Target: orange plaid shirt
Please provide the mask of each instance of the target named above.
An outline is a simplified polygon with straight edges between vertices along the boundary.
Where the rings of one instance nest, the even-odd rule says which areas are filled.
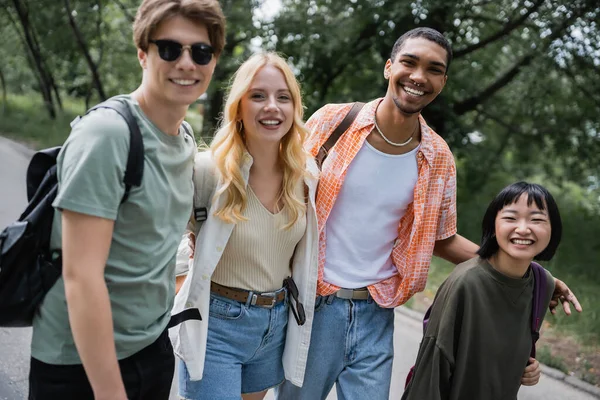
[[[421,143],[417,154],[418,178],[414,190],[414,200],[408,207],[398,226],[398,236],[392,251],[392,260],[398,271],[398,274],[368,287],[370,294],[380,306],[388,308],[399,306],[404,303],[416,293],[424,289],[435,242],[456,235],[456,171],[453,156],[446,142],[429,127],[420,115]],[[348,167],[373,129],[375,110],[382,98],[366,104],[348,130],[338,141],[323,164],[316,201],[316,205],[319,228],[319,262],[317,293],[323,296],[332,294],[340,288],[323,280],[326,251],[325,224],[343,184]],[[314,157],[335,128],[347,114],[353,104],[330,104],[321,108],[307,121],[306,126],[313,133],[306,144],[308,150]]]

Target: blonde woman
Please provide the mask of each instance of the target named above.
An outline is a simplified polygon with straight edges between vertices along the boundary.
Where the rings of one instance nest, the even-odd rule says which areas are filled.
[[[314,202],[318,171],[313,159],[302,148],[307,135],[302,120],[303,110],[299,86],[289,66],[281,57],[273,53],[252,55],[236,72],[225,107],[223,120],[209,151],[197,154],[195,165],[195,221],[203,221],[192,225],[180,248],[192,248],[193,261],[175,302],[174,312],[198,308],[203,320],[186,321],[173,331],[175,352],[181,359],[179,367],[179,393],[182,398],[221,400],[242,398],[246,400],[262,399],[268,389],[287,379],[298,386],[302,386],[311,331],[316,290],[318,233]],[[185,259],[177,268],[188,268]]]

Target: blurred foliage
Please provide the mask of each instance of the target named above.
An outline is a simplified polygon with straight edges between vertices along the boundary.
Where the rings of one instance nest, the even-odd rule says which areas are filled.
[[[36,149],[51,147],[62,145],[70,131],[70,123],[76,116],[84,113],[85,109],[83,101],[74,99],[67,97],[64,106],[64,110],[53,120],[44,112],[40,112],[43,108],[42,100],[37,97],[29,95],[8,95],[7,106],[10,111],[9,116],[0,118],[0,131],[2,135],[18,141]]]
[[[284,53],[298,70],[309,114],[326,103],[365,100],[383,96],[387,83],[383,78],[384,64],[396,39],[404,32],[418,26],[430,26],[444,33],[451,41],[454,51],[454,60],[449,69],[448,83],[442,93],[423,113],[429,124],[444,137],[463,166],[462,177],[468,190],[463,195],[478,191],[496,170],[507,172],[512,176],[529,176],[540,173],[554,178],[556,182],[571,181],[587,186],[589,177],[598,175],[600,163],[600,90],[597,72],[600,62],[600,7],[596,0],[545,0],[525,1],[503,0],[496,1],[466,0],[451,2],[440,0],[401,1],[395,0],[309,1],[283,0],[281,13],[266,29],[264,36],[271,39],[266,45]]]

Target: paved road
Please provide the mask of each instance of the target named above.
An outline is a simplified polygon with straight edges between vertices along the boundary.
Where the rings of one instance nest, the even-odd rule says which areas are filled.
[[[16,400],[26,398],[29,354],[29,345],[32,331],[28,328],[14,329],[0,328],[0,400]],[[0,137],[0,229],[18,217],[25,204],[25,177],[27,165],[31,152],[21,146]],[[391,393],[390,399],[399,399],[402,391],[404,379],[416,356],[421,335],[420,323],[398,310],[396,314],[394,343],[396,356],[395,360]],[[519,400],[592,400],[597,398],[573,388],[563,382],[544,375],[539,385],[532,388],[523,388],[519,396]],[[336,400],[335,392],[332,392],[326,400]],[[273,400],[272,393],[268,393],[267,400]]]
[[[2,229],[17,218],[23,210],[26,200],[25,178],[27,165],[32,153],[26,148],[0,136],[0,228]],[[13,329],[0,328],[0,400],[11,400],[24,398],[27,392],[27,384],[29,352],[29,345],[31,337],[31,329],[27,328]]]

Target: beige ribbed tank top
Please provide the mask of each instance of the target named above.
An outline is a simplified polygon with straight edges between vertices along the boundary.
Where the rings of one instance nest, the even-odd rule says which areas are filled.
[[[290,229],[281,229],[289,220],[286,209],[281,210],[275,214],[271,213],[260,201],[248,184],[247,189],[248,202],[244,215],[248,220],[236,223],[228,242],[212,276],[211,280],[221,285],[260,292],[267,292],[280,289],[285,278],[291,275],[291,262],[296,246],[303,236],[306,229],[306,214],[302,215]],[[304,198],[304,181],[297,187],[297,197]]]

